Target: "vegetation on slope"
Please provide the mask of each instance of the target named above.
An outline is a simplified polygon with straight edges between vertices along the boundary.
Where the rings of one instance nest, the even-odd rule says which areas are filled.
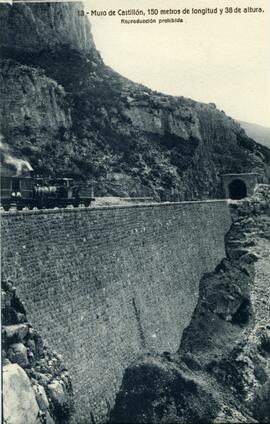
[[[27,159],[38,173],[65,175],[84,180],[93,179],[96,183],[96,194],[126,195],[133,196],[151,195],[166,200],[177,200],[222,197],[220,173],[258,171],[267,180],[270,174],[270,151],[265,147],[259,145],[247,136],[238,123],[216,109],[213,104],[201,104],[185,98],[161,94],[125,79],[105,65],[94,45],[89,22],[81,18],[74,26],[73,20],[78,4],[55,3],[51,4],[25,4],[5,5],[5,34],[1,45],[2,61],[0,73],[3,84],[2,102],[3,120],[1,127],[5,142],[12,146],[19,156]],[[21,30],[30,22],[34,36],[27,40]],[[36,33],[35,29],[42,21],[42,31]],[[61,16],[61,30],[55,25]],[[9,114],[10,109],[14,111],[15,117]],[[47,29],[49,36],[45,36]]]

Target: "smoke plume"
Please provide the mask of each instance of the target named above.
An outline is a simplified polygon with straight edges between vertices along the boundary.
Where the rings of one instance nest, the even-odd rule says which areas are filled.
[[[0,146],[1,168],[1,174],[4,175],[15,176],[19,176],[27,174],[31,171],[33,171],[33,169],[28,161],[24,159],[16,157],[7,144],[2,141],[4,137],[0,135]]]

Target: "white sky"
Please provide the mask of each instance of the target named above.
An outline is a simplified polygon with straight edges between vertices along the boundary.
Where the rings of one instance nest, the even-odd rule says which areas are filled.
[[[120,24],[121,16],[91,17],[92,29],[96,45],[106,64],[130,79],[167,94],[182,95],[203,102],[213,102],[233,118],[263,125],[270,126],[270,18],[268,0],[97,0],[84,0],[85,11],[98,10],[122,9],[124,10],[137,8],[146,10],[150,8],[164,9],[203,8],[222,8],[226,6],[239,7],[263,7],[266,13],[233,14],[194,16],[196,15],[182,16],[185,23],[165,24],[142,24],[132,25]],[[181,17],[181,15],[171,15],[167,17]],[[129,20],[134,17],[121,17]]]

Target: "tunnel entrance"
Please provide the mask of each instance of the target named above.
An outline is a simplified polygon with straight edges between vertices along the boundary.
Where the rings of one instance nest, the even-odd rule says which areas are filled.
[[[232,199],[241,199],[247,196],[247,187],[245,183],[240,179],[234,179],[229,185],[229,197]]]
[[[223,192],[226,198],[237,199],[241,199],[247,197],[252,196],[256,187],[260,180],[259,179],[260,175],[256,173],[231,173],[229,174],[221,174],[221,179],[223,188]]]

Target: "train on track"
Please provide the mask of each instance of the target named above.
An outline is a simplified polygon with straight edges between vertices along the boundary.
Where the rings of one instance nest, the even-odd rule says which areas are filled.
[[[1,205],[6,212],[12,207],[21,210],[26,207],[30,210],[34,208],[43,209],[49,209],[57,207],[62,208],[69,206],[78,207],[82,205],[88,208],[94,200],[92,186],[88,185],[77,184],[72,178],[60,178],[52,179],[40,177],[28,176],[1,176]]]

